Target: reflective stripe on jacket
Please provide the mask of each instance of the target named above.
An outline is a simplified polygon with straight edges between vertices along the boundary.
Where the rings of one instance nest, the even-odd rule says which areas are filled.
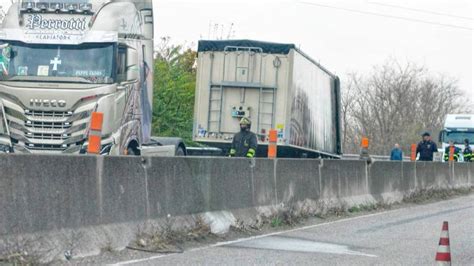
[[[460,149],[458,147],[454,147],[454,152],[453,157],[454,161],[458,161],[460,152]],[[444,157],[444,161],[449,161],[450,151],[450,147],[448,146],[445,150]]]
[[[234,135],[233,141],[231,147],[230,154],[231,156],[252,158],[255,156],[257,149],[258,143],[256,134],[253,133],[249,131],[243,131],[245,132],[240,132]]]

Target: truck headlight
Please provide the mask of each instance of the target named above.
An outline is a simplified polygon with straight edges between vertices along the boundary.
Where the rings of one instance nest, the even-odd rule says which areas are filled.
[[[109,155],[110,152],[113,145],[113,143],[109,143],[107,144],[101,145],[100,153],[98,154],[103,155]],[[81,148],[79,154],[87,154],[87,151],[88,145],[86,145],[84,144]]]
[[[6,118],[3,105],[1,101],[0,102],[0,153],[9,153],[13,152],[13,151],[12,147],[8,144],[6,143],[10,143],[9,131],[7,125]]]

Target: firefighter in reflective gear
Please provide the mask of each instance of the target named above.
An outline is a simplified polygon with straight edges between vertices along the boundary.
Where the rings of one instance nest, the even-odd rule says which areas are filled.
[[[250,131],[251,125],[251,120],[245,117],[240,120],[240,131],[234,135],[233,140],[231,147],[229,157],[244,157],[251,158],[255,157],[257,149],[258,143],[256,134],[255,134]]]
[[[449,161],[450,153],[451,146],[452,147],[454,147],[453,159],[454,161],[458,161],[461,150],[457,147],[454,146],[454,142],[451,140],[449,141],[449,145],[450,146],[446,147],[444,155],[444,161]]]
[[[464,139],[465,147],[463,151],[463,157],[465,162],[474,162],[474,155],[471,148],[470,149],[469,139]]]

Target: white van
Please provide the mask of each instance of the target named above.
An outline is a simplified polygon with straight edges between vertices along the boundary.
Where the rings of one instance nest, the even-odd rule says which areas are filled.
[[[474,114],[448,114],[445,121],[444,128],[439,135],[439,141],[441,145],[439,152],[443,154],[443,159],[444,157],[445,150],[449,145],[450,140],[454,141],[455,146],[464,151],[464,140],[468,139],[472,150],[474,147]],[[459,158],[460,161],[463,161],[462,152]]]

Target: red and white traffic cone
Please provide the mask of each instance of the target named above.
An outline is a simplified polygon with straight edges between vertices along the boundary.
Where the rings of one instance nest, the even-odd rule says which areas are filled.
[[[436,261],[437,265],[451,265],[451,260],[450,247],[449,238],[448,223],[449,222],[445,221],[443,223],[442,230],[440,238],[439,245],[436,255]]]

